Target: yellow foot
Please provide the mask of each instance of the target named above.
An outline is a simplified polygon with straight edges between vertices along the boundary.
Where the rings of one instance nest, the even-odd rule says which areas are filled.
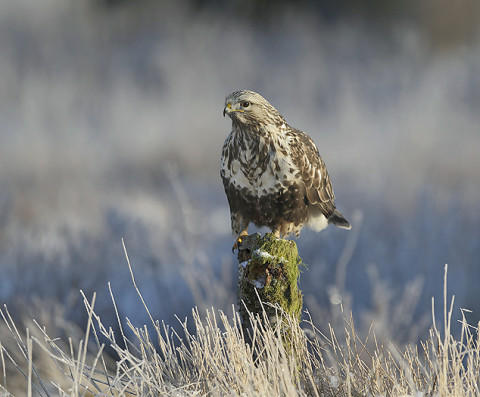
[[[232,253],[235,253],[235,250],[238,250],[240,245],[242,241],[242,237],[248,236],[248,233],[246,231],[242,231],[239,236],[235,242],[235,243],[232,248]]]

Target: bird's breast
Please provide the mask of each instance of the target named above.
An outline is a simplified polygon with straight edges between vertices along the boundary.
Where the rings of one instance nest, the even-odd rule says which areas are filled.
[[[257,141],[236,142],[232,140],[227,151],[228,158],[223,160],[222,171],[225,177],[238,191],[245,191],[254,196],[259,197],[272,194],[277,194],[286,190],[291,183],[297,179],[298,175],[298,169],[294,164],[290,155],[288,148],[280,142],[274,140],[268,141],[261,139]]]

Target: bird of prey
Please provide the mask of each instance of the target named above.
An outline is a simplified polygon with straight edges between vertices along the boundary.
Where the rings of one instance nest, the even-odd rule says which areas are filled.
[[[264,98],[258,93],[246,90],[232,92],[226,99],[223,113],[232,119],[232,130],[225,140],[221,157],[221,174],[230,209],[232,231],[236,242],[241,241],[241,237],[246,235],[249,223],[270,228],[277,237],[286,237],[293,234],[297,236],[305,225],[316,231],[321,231],[330,223],[349,230],[352,226],[336,208],[333,189],[326,167],[313,140],[305,133],[290,126],[279,112]]]

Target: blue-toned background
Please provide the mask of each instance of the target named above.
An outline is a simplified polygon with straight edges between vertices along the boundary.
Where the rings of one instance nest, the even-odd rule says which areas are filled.
[[[367,330],[373,319],[376,334],[400,341],[415,341],[424,334],[430,322],[432,295],[441,309],[444,264],[449,263],[449,291],[456,295],[456,306],[472,309],[469,321],[480,320],[480,6],[474,1],[368,2],[360,6],[353,2],[262,2],[232,1],[219,10],[215,2],[131,1],[2,0],[0,12],[0,300],[17,313],[32,307],[31,302],[61,302],[68,318],[82,324],[86,316],[78,292],[98,293],[96,308],[107,324],[115,320],[107,285],[110,281],[121,315],[141,324],[147,320],[130,279],[121,241],[124,237],[138,283],[154,317],[175,324],[174,314],[185,318],[194,305],[230,310],[236,299],[236,261],[230,250],[232,242],[228,207],[219,175],[219,158],[222,145],[231,124],[221,116],[225,95],[244,87],[262,93],[286,118],[290,124],[309,133],[316,142],[331,174],[340,211],[354,224],[351,232],[330,228],[318,235],[305,229],[297,243],[308,270],[300,277],[306,304],[319,328],[339,318],[341,308],[352,311],[360,329]]]

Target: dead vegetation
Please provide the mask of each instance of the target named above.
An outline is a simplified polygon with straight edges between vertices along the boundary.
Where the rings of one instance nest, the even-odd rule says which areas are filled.
[[[127,319],[125,323],[118,318],[120,335],[116,335],[111,328],[104,326],[94,310],[95,296],[90,300],[83,296],[89,320],[86,332],[82,335],[69,325],[58,320],[58,313],[51,312],[51,317],[43,315],[42,320],[57,326],[49,331],[36,321],[22,320],[22,329],[16,325],[6,306],[1,312],[3,320],[0,336],[0,395],[71,396],[155,396],[160,395],[183,396],[359,396],[471,396],[479,394],[480,352],[477,328],[467,324],[462,310],[460,338],[455,339],[451,331],[454,312],[454,299],[448,302],[445,268],[444,302],[444,321],[441,327],[433,320],[429,338],[415,346],[399,347],[388,341],[378,341],[373,330],[363,340],[356,334],[354,319],[345,315],[343,332],[338,335],[331,326],[328,334],[323,333],[312,323],[306,311],[302,323],[280,311],[276,314],[291,327],[292,343],[286,348],[279,340],[280,335],[258,316],[251,316],[252,327],[251,344],[246,343],[238,315],[233,307],[231,315],[212,309],[202,313],[193,308],[191,319],[179,320],[179,326],[172,327],[152,318],[132,275],[133,284],[151,320],[150,324],[138,328]],[[104,352],[106,345],[118,355],[115,361]],[[51,336],[60,332],[68,336],[59,338]],[[111,294],[113,307],[116,312],[115,298]]]

